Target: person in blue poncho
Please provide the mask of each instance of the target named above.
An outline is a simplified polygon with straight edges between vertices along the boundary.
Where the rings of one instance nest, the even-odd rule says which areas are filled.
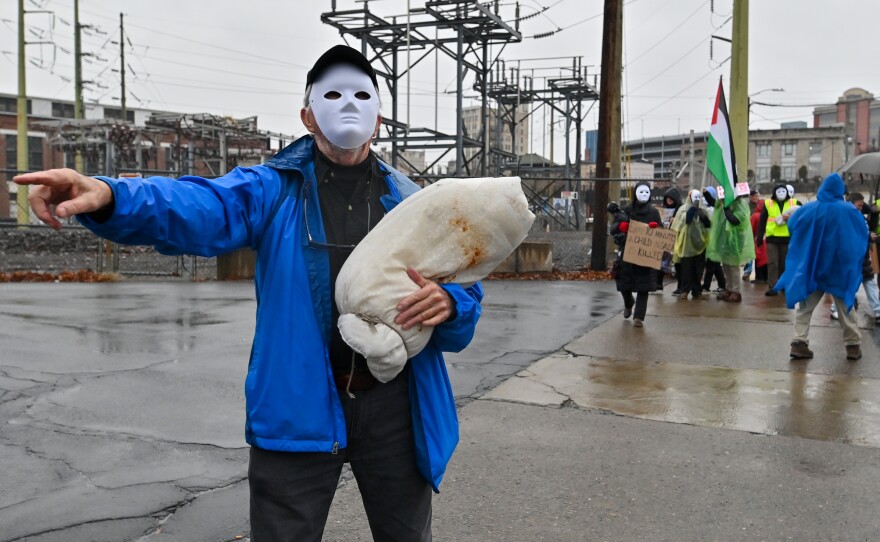
[[[819,189],[816,201],[804,205],[793,213],[787,224],[791,237],[784,271],[776,286],[776,290],[784,290],[788,308],[797,308],[795,320],[795,334],[791,344],[791,358],[806,359],[813,357],[808,338],[811,316],[825,293],[830,294],[838,307],[842,308],[839,321],[843,330],[847,360],[861,359],[860,336],[853,307],[856,293],[862,281],[862,265],[868,240],[868,230],[865,220],[856,208],[844,200],[846,188],[840,174],[834,173],[825,179]]]

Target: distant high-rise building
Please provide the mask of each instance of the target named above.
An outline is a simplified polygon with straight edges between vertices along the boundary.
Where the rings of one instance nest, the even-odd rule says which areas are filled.
[[[497,119],[497,110],[490,108],[488,112],[489,125],[488,126],[490,147],[500,147],[501,150],[520,156],[530,153],[529,122],[527,116],[530,108],[526,103],[517,108],[515,115],[517,122],[515,132],[515,147],[509,124],[504,122],[501,127],[500,140],[500,145],[498,145]],[[482,129],[481,106],[463,108],[463,124],[468,137],[478,140],[482,139]],[[478,159],[468,162],[478,153],[479,149],[464,147],[464,159],[472,172],[479,167]]]
[[[585,132],[585,150],[584,161],[588,163],[595,163],[596,160],[597,150],[598,130],[589,130]]]

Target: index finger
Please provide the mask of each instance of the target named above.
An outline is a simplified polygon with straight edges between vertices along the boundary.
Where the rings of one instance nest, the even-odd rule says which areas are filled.
[[[58,170],[46,170],[48,171],[43,171],[27,173],[15,176],[12,180],[17,184],[22,185],[31,185],[35,184],[46,185],[55,185],[65,180],[63,173],[59,173]]]
[[[416,269],[412,267],[407,267],[407,273],[408,277],[416,283],[420,288],[426,286],[429,282],[427,278],[422,277]]]

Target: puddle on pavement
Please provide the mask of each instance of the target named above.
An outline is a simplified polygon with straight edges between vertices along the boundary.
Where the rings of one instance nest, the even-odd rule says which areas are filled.
[[[622,415],[654,420],[739,430],[762,434],[794,436],[813,439],[843,442],[880,448],[880,380],[860,378],[846,375],[821,375],[798,371],[786,372],[670,364],[649,364],[595,360],[587,366],[585,378],[571,389],[565,390],[580,407],[603,409]]]

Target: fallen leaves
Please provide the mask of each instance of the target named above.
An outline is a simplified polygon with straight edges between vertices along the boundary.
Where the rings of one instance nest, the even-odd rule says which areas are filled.
[[[120,280],[120,275],[116,273],[99,273],[89,270],[81,270],[79,271],[64,271],[58,274],[34,272],[30,271],[19,271],[8,273],[0,273],[0,283],[9,282],[82,282],[86,283],[109,282],[115,282]]]

